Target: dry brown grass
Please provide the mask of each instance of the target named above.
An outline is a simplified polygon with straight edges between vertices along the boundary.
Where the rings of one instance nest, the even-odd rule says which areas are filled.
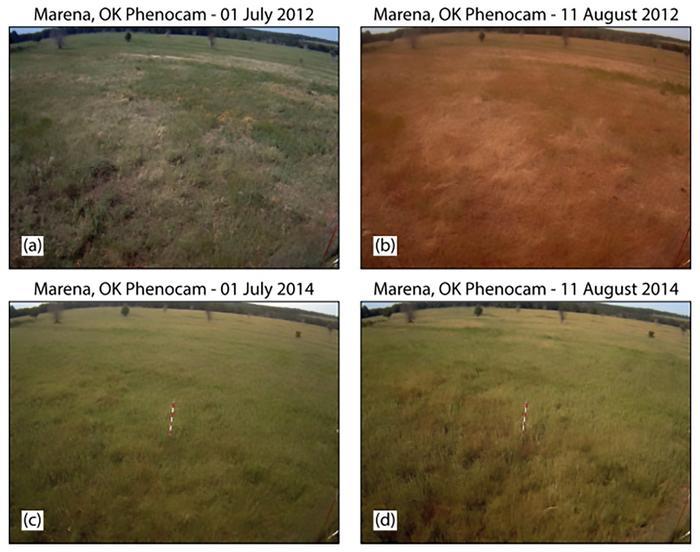
[[[167,38],[149,33],[137,33],[127,47],[121,33],[90,33],[72,36],[62,52],[45,41],[12,56],[10,195],[10,255],[12,267],[221,267],[324,267],[323,253],[338,217],[338,149],[337,62],[322,53],[246,41],[221,39],[213,50],[204,37],[180,36]],[[22,257],[19,244],[22,235],[46,235],[45,257]]]
[[[690,189],[689,176],[689,64],[682,54],[638,46],[573,38],[565,49],[560,38],[490,34],[486,42],[480,45],[471,32],[423,36],[418,49],[411,49],[405,40],[372,44],[363,51],[362,74],[363,267],[670,267],[679,264],[678,252],[689,224]],[[399,235],[400,257],[374,258],[371,253],[371,236]]]

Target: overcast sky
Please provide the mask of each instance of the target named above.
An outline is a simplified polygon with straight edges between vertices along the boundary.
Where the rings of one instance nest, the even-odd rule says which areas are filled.
[[[292,308],[321,313],[337,317],[338,315],[338,304],[334,302],[321,302],[317,303],[313,302],[292,302],[288,303],[284,302],[261,302],[253,304],[260,304],[258,305],[286,308]]]
[[[648,27],[612,27],[610,29],[628,32],[635,32],[653,34],[689,41],[690,39],[690,28],[686,27],[666,27],[662,28]]]
[[[606,27],[614,30],[630,32],[636,32],[654,34],[689,41],[690,39],[690,28],[686,27],[664,27],[660,28],[654,27]],[[398,29],[398,27],[363,27],[362,31],[369,31],[374,34],[394,31]]]
[[[338,29],[334,27],[280,27],[276,28],[264,27],[253,27],[253,29],[264,31],[295,34],[316,38],[320,38],[337,42],[338,40]],[[46,27],[11,27],[10,30],[15,31],[20,34],[32,33],[43,29]],[[139,27],[135,27],[134,30],[137,31]]]
[[[611,304],[635,308],[640,308],[653,309],[659,311],[688,316],[690,315],[690,302],[607,302]],[[362,303],[370,308],[381,308],[395,304],[397,302],[367,302]]]
[[[258,305],[279,307],[284,308],[293,308],[330,315],[336,317],[338,316],[338,305],[334,302],[317,302],[319,303],[311,302],[257,302]],[[11,304],[17,309],[27,308],[40,305],[40,302],[12,302]]]
[[[337,42],[338,40],[338,29],[334,27],[281,27],[277,28],[261,27],[254,27],[254,29],[272,32],[278,32],[303,35],[316,38],[320,38]]]
[[[690,315],[690,302],[609,302],[611,304],[636,308],[644,308],[688,316]]]

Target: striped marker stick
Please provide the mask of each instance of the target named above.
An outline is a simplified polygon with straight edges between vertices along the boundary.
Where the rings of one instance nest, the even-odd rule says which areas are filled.
[[[169,417],[168,432],[168,436],[172,436],[173,430],[174,420],[176,408],[176,403],[173,401],[170,406]]]
[[[526,401],[523,406],[522,424],[521,428],[523,434],[524,433],[526,429],[528,412],[528,402]]]

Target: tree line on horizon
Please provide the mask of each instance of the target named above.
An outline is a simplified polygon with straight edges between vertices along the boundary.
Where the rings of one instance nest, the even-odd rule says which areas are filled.
[[[690,55],[690,43],[679,39],[646,33],[619,31],[602,28],[579,27],[421,27],[414,28],[401,28],[394,31],[383,33],[373,33],[363,30],[360,41],[364,44],[381,41],[391,41],[405,37],[411,40],[415,40],[416,35],[439,34],[470,31],[479,33],[480,42],[488,33],[497,33],[527,35],[542,35],[561,36],[566,42],[573,38],[581,38],[633,44],[678,52]]]
[[[688,330],[690,326],[690,316],[676,315],[646,308],[637,308],[594,302],[525,302],[521,303],[509,302],[413,302],[411,303],[397,303],[384,307],[371,309],[366,305],[362,306],[361,317],[366,318],[378,316],[387,316],[406,311],[406,305],[411,305],[412,310],[458,307],[506,308],[515,309],[544,310],[557,311],[561,313],[567,312],[611,316],[620,318],[631,319],[668,325]]]
[[[260,42],[312,50],[337,56],[339,52],[339,44],[330,40],[289,33],[278,33],[246,28],[192,27],[139,27],[135,28],[119,27],[63,27],[59,28],[47,28],[31,33],[21,34],[14,30],[10,32],[10,44],[17,44],[25,42],[38,42],[45,39],[53,39],[57,31],[61,32],[64,36],[105,32],[122,33],[145,33],[165,35],[182,35],[221,38]]]
[[[285,308],[240,302],[128,302],[129,307],[137,307],[158,309],[195,310],[207,313],[215,312],[256,316],[311,324],[332,329],[338,329],[339,323],[337,318],[326,314],[311,312],[294,308]],[[11,319],[24,316],[35,318],[44,313],[51,312],[52,305],[59,305],[62,310],[103,307],[112,307],[116,309],[123,309],[125,303],[119,302],[100,301],[74,302],[44,303],[33,307],[17,308],[11,304],[9,314]]]

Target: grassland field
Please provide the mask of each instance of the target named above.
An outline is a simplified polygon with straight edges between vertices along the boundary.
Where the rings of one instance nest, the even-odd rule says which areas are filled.
[[[11,359],[10,388],[10,541],[19,542],[322,542],[338,528],[338,333],[319,326],[251,316],[215,313],[209,322],[202,311],[133,308],[126,318],[117,307],[66,310],[60,324],[54,324],[50,314],[15,319],[10,331]],[[42,533],[20,532],[20,509],[45,509],[45,529]],[[173,436],[167,436],[169,405],[177,402]]]
[[[338,62],[325,53],[251,41],[217,39],[213,49],[205,37],[135,33],[128,44],[121,33],[97,33],[66,36],[65,49],[58,49],[51,40],[21,44],[10,54],[10,218],[12,267],[321,267],[324,252],[338,218]],[[45,235],[45,256],[32,258],[20,256],[20,235]]]
[[[362,328],[362,542],[668,542],[681,540],[689,529],[690,455],[690,337],[674,327],[597,315],[568,313],[562,324],[556,311],[486,308],[482,317],[475,317],[472,307],[417,310],[415,323],[407,323],[403,315],[374,319],[373,325]],[[398,533],[372,531],[373,509],[398,509]],[[525,434],[520,430],[524,402],[530,403]]]
[[[362,266],[387,268],[436,267],[678,267],[690,258],[690,246],[686,239],[690,216],[690,63],[682,53],[622,43],[574,38],[565,47],[561,37],[489,33],[481,44],[475,32],[421,35],[414,49],[406,39],[368,43],[362,49]],[[400,243],[397,257],[373,257],[371,240],[374,235],[397,235]]]

